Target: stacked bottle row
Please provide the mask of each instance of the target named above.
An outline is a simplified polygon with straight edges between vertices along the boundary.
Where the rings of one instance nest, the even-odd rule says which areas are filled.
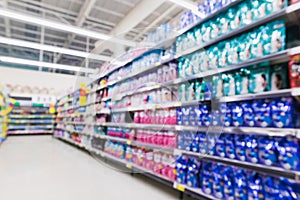
[[[176,177],[175,170],[175,158],[173,155],[166,153],[162,153],[160,152],[138,147],[134,147],[120,143],[116,142],[107,141],[105,144],[104,151],[114,156],[115,157],[137,165],[143,168],[151,171],[156,174],[161,175],[169,179],[174,181]]]
[[[200,189],[205,193],[211,195],[218,199],[235,199],[242,200],[253,199],[262,200],[266,199],[279,200],[285,199],[296,200],[300,198],[299,184],[283,178],[278,178],[251,171],[212,162],[204,162],[192,157],[182,156],[177,159],[176,165],[177,177],[176,182]]]

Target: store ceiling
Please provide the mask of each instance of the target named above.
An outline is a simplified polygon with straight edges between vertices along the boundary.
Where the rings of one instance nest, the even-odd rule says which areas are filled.
[[[150,0],[0,0],[0,7],[31,15],[42,18],[80,27],[101,33],[119,35],[114,31],[124,30],[124,24],[128,23],[128,28],[122,39],[132,40],[138,42],[142,40],[148,32],[150,32],[154,29],[146,29],[147,26],[158,27],[161,23],[168,22],[179,16],[183,9],[166,0],[152,0],[154,4],[153,8],[145,7]],[[41,42],[42,28],[39,26],[13,20],[8,18],[0,17],[0,36],[34,42],[38,43]],[[44,39],[44,44],[52,45],[82,51],[87,51],[91,52],[95,47],[96,39],[89,39],[89,45],[87,45],[87,38],[85,37],[61,31],[45,28]],[[25,48],[0,44],[0,55],[8,55],[16,57],[29,58],[33,58],[37,59],[39,56],[39,50]],[[44,61],[77,66],[84,66],[84,58],[65,55],[59,55],[49,52],[44,52]],[[109,56],[117,56],[113,48],[103,46],[101,51],[96,52],[102,55]],[[94,69],[98,67],[104,62],[92,60],[90,67]],[[135,23],[131,23],[127,19],[134,19]],[[62,72],[57,70],[55,72]]]

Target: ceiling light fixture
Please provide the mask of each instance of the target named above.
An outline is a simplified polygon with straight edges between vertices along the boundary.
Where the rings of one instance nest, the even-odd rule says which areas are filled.
[[[53,46],[49,45],[45,45],[37,43],[14,39],[4,37],[0,37],[0,43],[5,44],[23,47],[41,50],[58,53],[70,55],[79,57],[92,59],[96,60],[107,61],[112,61],[113,58],[107,56],[103,56],[75,50],[58,47]]]
[[[202,18],[206,17],[205,16],[203,13],[199,12],[198,7],[199,6],[195,3],[189,0],[168,0],[178,5],[190,10],[195,14]]]
[[[132,47],[136,47],[134,46],[138,45],[134,42],[122,39],[117,38],[113,38],[113,36],[111,36],[104,34],[88,30],[81,28],[75,26],[67,25],[44,19],[41,18],[37,16],[34,16],[16,12],[11,10],[0,8],[0,16],[2,16],[21,21],[31,23],[29,24],[34,24],[51,28],[67,32],[69,32],[80,35],[96,39],[103,40],[109,40],[112,42],[121,44]]]
[[[70,71],[80,72],[91,73],[95,73],[95,70],[93,69],[77,67],[73,66],[58,64],[50,63],[46,62],[42,62],[33,60],[23,59],[12,57],[0,56],[0,61],[6,63],[10,63],[24,65],[34,66],[39,67],[43,67],[48,68],[65,70]]]

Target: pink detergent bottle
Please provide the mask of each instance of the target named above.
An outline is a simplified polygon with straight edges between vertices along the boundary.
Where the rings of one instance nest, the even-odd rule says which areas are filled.
[[[157,137],[157,143],[155,144],[162,146],[163,145],[164,137],[163,138],[164,134],[163,132],[158,132]]]
[[[161,162],[161,153],[157,152],[155,152],[154,155],[154,164],[153,171],[158,174],[161,174],[162,165]]]
[[[176,109],[171,109],[170,112],[170,124],[172,125],[176,125],[177,123]]]

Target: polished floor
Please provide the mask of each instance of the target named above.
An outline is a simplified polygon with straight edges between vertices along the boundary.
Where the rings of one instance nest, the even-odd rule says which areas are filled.
[[[139,175],[135,176],[131,176],[127,173],[108,166],[98,161],[88,154],[49,136],[23,136],[19,137],[9,137],[7,141],[0,146],[0,198],[4,200],[121,200],[169,200],[178,199],[178,193],[172,189],[143,176]]]

